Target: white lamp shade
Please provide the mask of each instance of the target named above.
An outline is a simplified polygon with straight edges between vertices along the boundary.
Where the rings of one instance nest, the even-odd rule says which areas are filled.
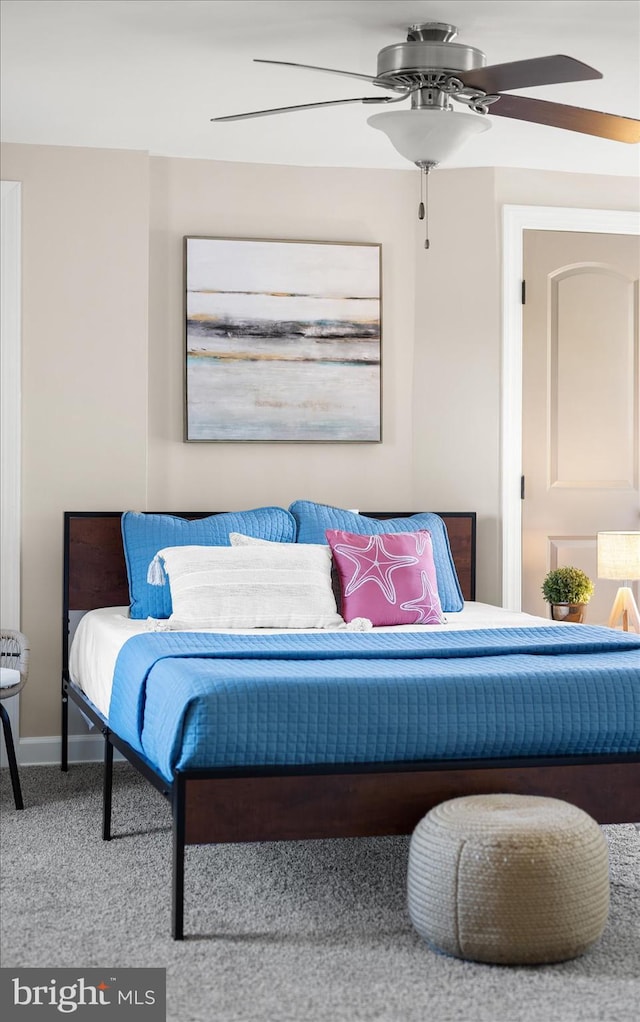
[[[597,575],[601,578],[621,580],[629,580],[640,579],[640,532],[598,532],[597,537]]]
[[[464,144],[468,138],[488,130],[491,126],[486,116],[480,114],[462,113],[438,109],[425,108],[399,111],[387,111],[376,114],[366,119],[369,125],[386,133],[396,150],[405,158],[415,163],[426,162],[438,164],[447,159]]]

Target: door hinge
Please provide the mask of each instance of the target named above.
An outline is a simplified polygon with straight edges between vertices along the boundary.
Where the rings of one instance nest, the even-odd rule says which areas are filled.
[[[526,281],[523,279],[521,283],[521,301],[522,305],[526,304]]]
[[[521,474],[520,487],[520,499],[523,500],[525,499],[525,476]]]

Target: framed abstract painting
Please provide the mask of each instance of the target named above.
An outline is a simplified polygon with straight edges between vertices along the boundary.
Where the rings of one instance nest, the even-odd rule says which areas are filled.
[[[250,240],[225,238],[185,237],[185,441],[228,441],[377,442],[381,441],[381,248],[379,244]]]

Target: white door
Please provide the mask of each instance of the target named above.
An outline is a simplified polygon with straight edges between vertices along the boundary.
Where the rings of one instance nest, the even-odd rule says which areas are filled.
[[[614,530],[640,530],[640,422],[638,288],[640,273],[640,240],[635,236],[528,230],[524,232],[523,395],[523,610],[548,615],[540,590],[545,573],[556,566],[573,565],[586,571],[597,587],[588,609],[587,623],[606,624],[619,583],[596,578],[596,532]]]

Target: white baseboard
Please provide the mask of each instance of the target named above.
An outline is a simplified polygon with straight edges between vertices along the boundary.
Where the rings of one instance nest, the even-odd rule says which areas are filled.
[[[59,765],[61,757],[61,736],[51,736],[49,737],[21,738],[16,744],[16,756],[19,766],[42,765]],[[100,733],[94,734],[70,735],[68,745],[68,759],[70,763],[102,762],[104,755],[104,738]],[[114,761],[118,760],[123,761],[124,757],[114,748]]]

